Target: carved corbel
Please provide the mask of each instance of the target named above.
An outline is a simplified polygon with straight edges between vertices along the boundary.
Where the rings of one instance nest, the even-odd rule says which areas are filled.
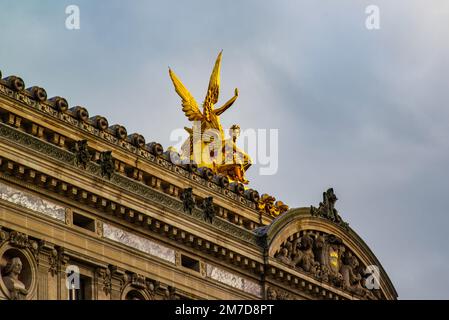
[[[206,277],[206,263],[202,261],[200,261],[200,273],[202,277]]]
[[[103,288],[101,288],[105,293],[106,295],[110,295],[112,291],[112,273],[110,269],[108,268],[97,268],[98,283]]]
[[[73,212],[71,208],[66,208],[65,213],[65,221],[66,225],[71,226],[73,223]]]
[[[102,237],[103,235],[103,222],[102,222],[98,220],[96,222],[96,232],[99,237]]]
[[[134,273],[131,277],[131,284],[134,288],[143,290],[147,289],[147,283],[145,277],[142,275],[141,275]]]
[[[60,247],[56,247],[51,250],[49,257],[49,266],[50,264],[49,271],[53,277],[54,276],[59,272],[61,271],[63,267],[67,264],[69,260],[68,256],[64,254],[64,249]]]
[[[164,295],[164,299],[167,300],[179,300],[179,295],[177,295],[176,290],[176,288],[172,286],[168,286],[165,290]]]
[[[2,230],[2,226],[0,226],[0,244],[1,244],[7,240],[8,236],[8,234],[4,231]]]

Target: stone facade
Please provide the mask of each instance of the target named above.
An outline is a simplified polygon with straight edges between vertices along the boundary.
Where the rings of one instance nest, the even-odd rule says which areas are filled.
[[[316,208],[290,209],[267,194],[259,197],[257,191],[232,184],[223,184],[218,178],[205,174],[198,168],[173,164],[159,143],[145,143],[145,139],[137,134],[128,135],[126,129],[119,125],[110,126],[104,116],[89,117],[88,109],[78,106],[70,108],[66,100],[60,97],[47,99],[44,88],[33,87],[27,90],[19,77],[8,77],[0,81],[0,299],[92,299],[96,300],[141,299],[148,300],[179,299],[397,299],[397,293],[379,262],[363,241],[336,212],[334,194],[328,190],[322,203]],[[373,289],[366,286],[366,268],[378,266],[377,287]]]

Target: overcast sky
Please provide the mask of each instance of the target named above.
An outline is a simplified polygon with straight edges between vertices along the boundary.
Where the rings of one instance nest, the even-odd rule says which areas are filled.
[[[248,171],[250,186],[262,193],[269,193],[293,207],[316,205],[321,201],[322,192],[332,186],[339,198],[337,208],[342,216],[367,243],[379,259],[403,299],[449,298],[449,240],[449,138],[449,2],[445,0],[400,0],[219,1],[36,1],[0,1],[0,68],[4,76],[14,74],[22,77],[27,86],[38,85],[46,88],[49,96],[62,95],[73,105],[84,105],[92,115],[104,115],[111,123],[122,123],[129,131],[143,134],[148,142],[157,141],[167,148],[171,131],[189,124],[180,109],[180,103],[168,76],[168,66],[172,67],[200,103],[203,99],[216,55],[223,48],[221,104],[232,96],[234,88],[239,87],[240,95],[234,106],[222,115],[224,127],[237,123],[243,128],[279,129],[279,171],[273,176],[260,176],[257,164]],[[67,30],[65,9],[71,3],[80,7],[81,21],[80,30]],[[380,8],[380,30],[367,30],[365,8],[372,3]]]

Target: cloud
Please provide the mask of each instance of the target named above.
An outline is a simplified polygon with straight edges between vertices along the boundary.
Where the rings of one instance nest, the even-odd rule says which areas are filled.
[[[337,205],[342,215],[365,240],[379,258],[403,298],[449,298],[449,276],[445,271],[449,256],[444,237],[449,224],[445,199],[449,184],[448,159],[449,114],[447,82],[449,51],[448,3],[441,1],[376,1],[381,13],[381,29],[375,32],[365,29],[365,8],[371,1],[280,1],[270,3],[257,1],[228,2],[216,1],[134,1],[132,5],[117,1],[78,1],[81,11],[81,31],[68,31],[64,27],[66,1],[46,1],[9,2],[0,13],[2,44],[0,63],[3,73],[18,73],[30,85],[43,85],[51,95],[64,95],[72,105],[85,105],[91,113],[104,115],[113,123],[123,123],[130,131],[143,133],[148,141],[158,141],[168,147],[170,130],[187,125],[168,77],[167,66],[172,66],[199,102],[203,99],[214,60],[219,50],[224,49],[222,72],[222,102],[232,96],[234,86],[240,89],[239,101],[221,117],[225,125],[239,123],[242,128],[278,128],[280,136],[279,172],[273,176],[259,176],[257,164],[248,172],[252,185],[261,192],[268,192],[294,207],[316,205],[326,187],[333,186],[340,200]]]

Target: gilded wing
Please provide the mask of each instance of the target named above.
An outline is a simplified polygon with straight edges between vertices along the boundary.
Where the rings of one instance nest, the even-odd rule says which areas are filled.
[[[207,94],[205,101],[209,101],[210,103],[215,104],[218,102],[220,83],[220,70],[222,55],[222,51],[221,51],[218,56],[215,63],[214,68],[211,75]]]
[[[198,105],[194,98],[171,69],[169,69],[169,74],[172,81],[174,85],[176,91],[182,100],[182,109],[190,121],[202,120],[203,116],[201,112],[198,107]]]

